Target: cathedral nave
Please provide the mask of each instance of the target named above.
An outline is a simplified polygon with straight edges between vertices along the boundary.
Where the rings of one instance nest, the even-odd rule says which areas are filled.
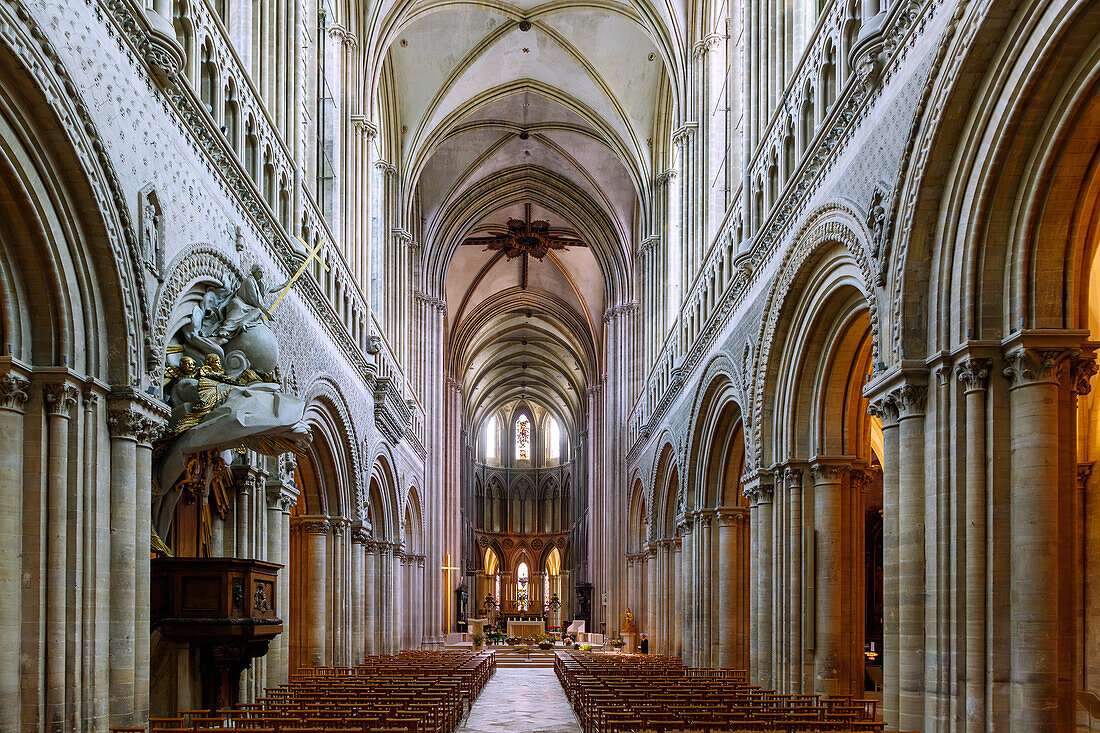
[[[1100,4],[1089,0],[599,0],[583,3],[530,0],[0,0],[0,652],[0,733],[243,730],[295,733],[492,730],[1044,733],[1090,730],[1100,714],[1100,508],[1093,468],[1100,445],[1100,413],[1093,390],[1100,330],[1097,210],[1100,95]]]

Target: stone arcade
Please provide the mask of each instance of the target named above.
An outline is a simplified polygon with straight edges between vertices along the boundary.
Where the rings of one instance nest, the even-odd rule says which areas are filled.
[[[597,648],[646,633],[651,654],[677,657],[688,667],[744,670],[749,684],[778,692],[872,697],[888,731],[1050,733],[1088,729],[1087,694],[1100,691],[1100,402],[1091,390],[1100,340],[1100,166],[1100,3],[1070,0],[601,0],[597,3],[314,0],[0,0],[0,731],[106,731],[184,710],[253,701],[303,668],[353,666],[373,654],[467,648],[470,627],[580,629]],[[510,670],[485,695],[510,700],[502,679],[532,680]],[[469,718],[490,725],[491,706]]]

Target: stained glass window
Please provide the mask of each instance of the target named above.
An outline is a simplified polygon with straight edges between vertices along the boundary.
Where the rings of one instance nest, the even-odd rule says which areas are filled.
[[[485,440],[485,455],[487,460],[494,460],[497,455],[497,418],[493,415],[486,423],[484,436]]]
[[[517,609],[520,611],[527,611],[529,603],[529,596],[528,592],[529,578],[528,566],[525,562],[521,562],[517,570]]]
[[[515,434],[515,455],[517,460],[530,460],[531,430],[529,418],[524,414],[516,421]]]
[[[550,418],[548,434],[549,440],[549,445],[548,458],[551,460],[558,460],[560,457],[560,445],[561,439],[559,423],[554,418]]]

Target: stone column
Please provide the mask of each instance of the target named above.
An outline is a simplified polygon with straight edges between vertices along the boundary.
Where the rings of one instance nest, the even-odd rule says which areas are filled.
[[[1075,661],[1059,655],[1059,550],[1067,532],[1072,538],[1072,527],[1059,527],[1060,488],[1058,484],[1060,440],[1059,409],[1062,386],[1081,351],[1065,347],[1065,335],[1053,336],[1016,334],[1005,344],[1006,376],[1010,379],[1011,445],[1011,611],[1010,729],[1041,733],[1066,730],[1061,721],[1068,712],[1060,710],[1060,668]],[[1062,428],[1075,438],[1073,423]],[[1090,358],[1090,375],[1096,371]],[[1087,376],[1082,387],[1087,392]]]
[[[22,635],[21,579],[22,575],[23,454],[25,405],[29,397],[30,382],[16,365],[9,362],[0,376],[0,503],[4,508],[0,515],[0,658],[8,661],[0,671],[0,733],[16,733],[21,730],[20,712],[21,708],[20,674],[18,664]]]
[[[283,621],[283,632],[270,642],[267,657],[267,685],[272,686],[287,682],[289,671],[291,627],[290,606],[291,587],[290,566],[290,509],[297,504],[299,493],[294,482],[294,472],[296,461],[292,454],[284,454],[275,459],[277,469],[265,483],[268,519],[267,524],[267,558],[271,561],[282,565],[276,585],[275,608],[279,618]],[[293,570],[299,575],[303,572],[299,566]]]
[[[755,529],[757,533],[756,614],[757,684],[769,689],[774,689],[772,645],[773,585],[772,581],[773,545],[773,486],[767,482],[767,473],[756,478],[757,483],[754,496],[757,509],[757,521]]]
[[[889,727],[897,729],[899,712],[900,640],[898,621],[899,601],[898,571],[899,567],[899,527],[898,500],[900,449],[897,402],[888,394],[871,403],[870,412],[879,417],[882,422],[884,444],[883,469],[883,611],[884,631],[882,655],[884,676],[883,703],[884,720]]]
[[[424,640],[425,576],[425,565],[427,560],[426,556],[422,555],[418,557],[417,566],[417,595],[415,605],[414,648],[420,648]],[[467,618],[469,618],[469,607],[467,610]]]
[[[986,386],[992,363],[991,359],[971,358],[957,365],[956,372],[964,387],[965,415],[965,532],[964,536],[965,590],[965,716],[964,723],[966,733],[983,733],[986,729],[986,596],[987,589],[986,556],[988,539],[986,532]]]
[[[678,610],[682,621],[682,631],[681,642],[683,662],[685,666],[697,666],[694,651],[695,618],[694,620],[695,604],[694,584],[695,578],[693,538],[694,517],[686,515],[680,519],[681,551],[681,567],[679,575],[682,589],[681,600]]]
[[[683,575],[683,545],[681,536],[672,539],[670,548],[671,562],[669,563],[671,579],[670,587],[674,598],[672,606],[673,614],[672,633],[672,647],[670,654],[676,656],[683,657],[684,621],[684,610],[683,583],[678,581]]]
[[[366,652],[365,644],[366,632],[365,618],[366,614],[365,576],[366,556],[366,548],[369,541],[369,533],[361,521],[353,522],[351,534],[351,657],[350,664],[355,665],[362,663]]]
[[[376,543],[368,541],[365,546],[365,614],[364,623],[365,651],[367,655],[379,653],[378,636],[378,603],[380,587],[377,568],[378,562],[378,547]]]
[[[162,428],[164,416],[148,417],[143,418],[135,453],[136,469],[135,550],[135,673],[134,719],[139,723],[145,721],[149,714],[151,659],[151,572],[150,548],[152,525],[152,446]]]
[[[701,512],[696,521],[696,528],[693,534],[694,539],[696,578],[695,590],[696,596],[694,604],[696,611],[696,630],[693,641],[694,666],[703,667],[711,666],[709,651],[710,645],[710,631],[711,610],[710,606],[711,560],[710,533],[711,528],[710,515]]]
[[[671,541],[667,539],[661,539],[656,543],[657,547],[656,564],[658,589],[656,598],[654,636],[652,643],[656,653],[670,655],[674,654],[673,634],[672,627],[674,611],[673,605],[674,595],[670,581],[672,575],[671,554]]]
[[[650,542],[645,545],[646,559],[646,617],[644,629],[650,639],[651,652],[656,654],[656,646],[658,633],[657,626],[658,619],[657,608],[658,549],[656,543]]]
[[[749,679],[752,684],[759,684],[760,626],[759,616],[760,600],[759,582],[760,578],[759,565],[759,520],[758,499],[755,486],[749,483],[747,476],[743,476],[743,494],[748,501],[749,557],[749,587],[748,622]]]
[[[404,597],[404,587],[405,557],[401,545],[393,545],[390,562],[390,603],[388,612],[393,621],[391,628],[391,650],[396,653],[404,648],[404,635],[407,619],[407,604]]]
[[[899,546],[898,582],[899,602],[898,618],[899,640],[899,727],[904,730],[917,730],[925,727],[924,713],[925,643],[925,467],[924,456],[925,434],[924,429],[926,386],[907,384],[894,391],[893,396],[899,409],[899,473],[898,490]]]
[[[846,669],[850,658],[849,650],[844,647],[844,628],[849,622],[843,617],[842,596],[846,579],[843,561],[843,523],[842,482],[851,465],[848,458],[820,459],[813,464],[810,470],[814,485],[816,535],[815,550],[816,565],[815,584],[816,589],[814,662],[815,670],[815,692],[824,695],[853,692],[847,689],[850,670]]]
[[[326,653],[327,621],[326,604],[328,596],[328,541],[331,526],[326,516],[303,516],[296,518],[295,523],[302,536],[304,583],[300,586],[304,592],[299,603],[303,644],[300,656],[302,666],[321,666],[327,664]]]
[[[72,384],[62,381],[43,385],[43,403],[47,414],[45,476],[46,489],[45,586],[44,608],[45,612],[45,715],[48,731],[61,731],[65,725],[65,675],[67,628],[67,552],[68,498],[70,490],[68,479],[69,422],[80,391]]]
[[[110,626],[109,649],[110,725],[127,726],[133,722],[135,691],[136,533],[136,512],[137,440],[145,419],[125,401],[112,402],[108,418],[111,441],[110,553],[111,557],[110,588]]]
[[[737,524],[742,511],[735,508],[723,508],[718,511],[718,539],[720,558],[717,588],[719,619],[717,634],[719,638],[719,648],[717,666],[724,668],[734,668],[738,662],[736,652],[739,612],[738,614],[736,588],[741,580],[740,576],[741,560],[738,556],[737,539]]]
[[[803,530],[802,507],[802,484],[803,470],[796,468],[787,468],[785,472],[790,517],[789,556],[790,560],[788,573],[790,634],[788,639],[789,669],[789,692],[798,693],[803,691],[802,626],[803,605],[802,590],[802,562],[803,558],[802,539]]]
[[[236,540],[235,557],[245,559],[254,559],[254,554],[251,550],[249,539],[250,521],[250,506],[252,494],[255,488],[256,477],[249,469],[244,476],[238,475],[236,505]]]
[[[394,632],[393,571],[393,553],[394,547],[388,543],[379,543],[379,561],[381,569],[382,592],[380,608],[381,637],[381,653],[392,654],[394,650]]]

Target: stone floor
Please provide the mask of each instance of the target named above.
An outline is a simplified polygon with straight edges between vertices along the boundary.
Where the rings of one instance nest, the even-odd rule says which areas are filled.
[[[559,682],[552,669],[498,669],[478,698],[463,725],[459,727],[457,733],[580,733],[580,728]]]

